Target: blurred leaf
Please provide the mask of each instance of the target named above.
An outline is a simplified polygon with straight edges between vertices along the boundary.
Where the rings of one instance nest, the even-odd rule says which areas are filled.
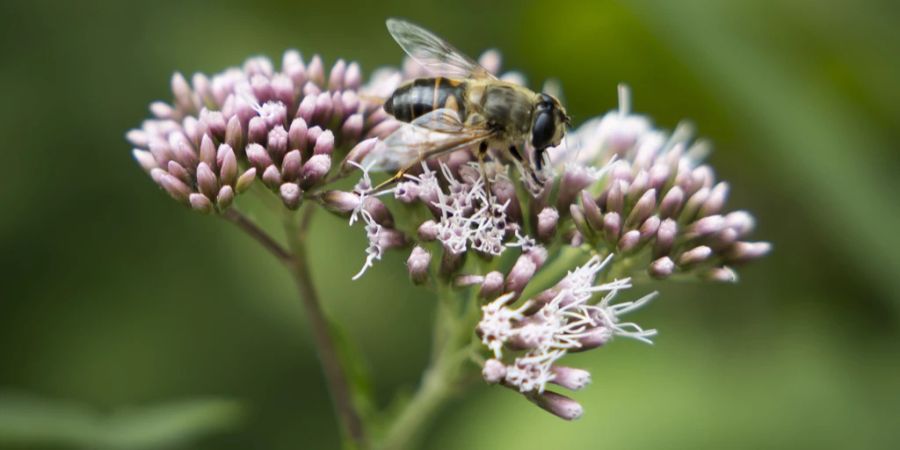
[[[217,399],[201,399],[180,401],[148,407],[123,409],[106,414],[84,404],[70,401],[47,399],[16,392],[2,392],[0,396],[0,445],[55,445],[80,448],[144,449],[173,448],[194,441],[200,437],[231,428],[238,423],[240,409],[236,402]]]

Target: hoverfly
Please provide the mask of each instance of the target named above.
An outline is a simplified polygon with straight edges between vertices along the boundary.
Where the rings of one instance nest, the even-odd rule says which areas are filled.
[[[405,124],[390,135],[367,157],[367,161],[380,170],[399,170],[396,174],[380,186],[385,186],[402,178],[406,172],[428,158],[466,148],[472,148],[480,164],[489,155],[498,156],[511,161],[518,167],[524,182],[534,192],[540,190],[546,179],[544,172],[547,147],[560,145],[570,120],[564,108],[556,98],[546,93],[536,93],[522,86],[500,80],[472,59],[429,31],[408,22],[389,18],[385,24],[393,38],[411,58],[432,73],[434,77],[413,79],[399,86],[383,104],[384,110]]]

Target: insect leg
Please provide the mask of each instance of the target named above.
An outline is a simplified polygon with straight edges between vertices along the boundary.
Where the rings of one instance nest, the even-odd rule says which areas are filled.
[[[380,192],[386,188],[399,181],[405,176],[407,172],[411,170],[415,165],[419,164],[419,161],[417,161],[397,171],[396,174],[379,184],[373,188],[373,192],[377,193]]]
[[[492,184],[487,175],[485,164],[485,157],[488,152],[488,145],[487,141],[483,141],[480,145],[477,154],[477,158],[482,180],[484,181],[488,204],[491,204],[493,201]]]

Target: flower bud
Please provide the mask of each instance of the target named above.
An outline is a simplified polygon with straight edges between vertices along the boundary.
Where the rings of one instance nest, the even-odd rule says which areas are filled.
[[[692,195],[690,197],[685,204],[679,217],[679,221],[687,222],[692,220],[696,217],[699,210],[709,197],[710,193],[709,189],[704,187],[700,189]]]
[[[253,181],[255,180],[257,171],[256,168],[250,168],[239,176],[235,184],[235,191],[239,194],[244,192],[251,186]]]
[[[628,252],[636,248],[640,241],[640,232],[637,230],[631,230],[622,235],[618,243],[618,247],[620,252]]]
[[[608,328],[604,326],[597,326],[585,331],[578,340],[581,345],[580,347],[570,350],[572,352],[580,352],[589,350],[603,346],[613,338],[613,332]]]
[[[343,215],[348,214],[354,210],[359,206],[360,200],[359,196],[354,193],[335,190],[325,192],[322,196],[322,199],[324,207],[331,212]]]
[[[663,279],[672,275],[675,269],[675,264],[668,256],[664,256],[650,263],[648,270],[649,275],[658,279]]]
[[[667,255],[673,246],[677,233],[677,223],[671,219],[664,219],[661,223],[657,232],[657,235],[653,253],[655,257]]]
[[[586,167],[579,164],[568,164],[560,182],[559,192],[557,200],[557,206],[558,210],[566,211],[575,200],[578,193],[596,180],[594,174]]]
[[[220,189],[216,197],[216,204],[219,210],[223,210],[229,207],[233,202],[235,194],[233,188],[229,185],[223,185]]]
[[[725,219],[719,215],[715,215],[701,218],[686,228],[685,236],[689,238],[695,238],[714,234],[722,230],[725,226]]]
[[[349,163],[351,162],[364,165],[363,162],[367,156],[376,146],[380,141],[376,138],[370,138],[360,142],[349,151],[341,168],[342,173],[346,173],[357,168]]]
[[[281,174],[283,179],[286,181],[295,181],[300,178],[302,163],[302,159],[300,150],[292,150],[285,155],[282,164]]]
[[[168,173],[174,176],[181,181],[187,184],[192,184],[191,175],[182,165],[175,161],[169,161],[166,168],[167,168]]]
[[[173,74],[171,81],[171,89],[175,97],[175,102],[178,107],[183,110],[189,110],[193,109],[192,92],[188,83],[184,76],[181,73],[177,72]]]
[[[630,227],[638,226],[652,214],[656,206],[656,193],[655,189],[650,189],[645,192],[637,201],[627,219],[626,224]]]
[[[522,219],[522,213],[519,200],[516,194],[516,188],[512,181],[506,178],[500,177],[493,183],[492,188],[493,192],[496,197],[497,204],[508,204],[505,211],[508,218],[511,222],[520,222]]]
[[[279,194],[285,206],[289,209],[294,210],[298,208],[302,199],[302,191],[298,185],[294,183],[283,183],[279,188]]]
[[[593,197],[587,191],[583,190],[581,193],[581,201],[583,214],[588,224],[592,230],[599,232],[603,230],[603,221],[602,212]]]
[[[420,225],[417,231],[418,236],[422,241],[429,242],[436,240],[439,232],[439,228],[437,223],[433,220],[427,220]]]
[[[195,210],[202,213],[207,214],[213,211],[213,205],[211,201],[205,195],[198,193],[193,193],[189,195],[189,202],[191,207]]]
[[[537,236],[540,241],[545,242],[550,242],[556,233],[559,219],[559,213],[553,207],[546,207],[537,215]]]
[[[304,121],[304,123],[311,123],[314,117],[316,110],[316,95],[314,94],[312,95],[306,95],[301,101],[297,111],[296,116]]]
[[[611,183],[606,196],[606,211],[610,211],[620,213],[622,213],[624,206],[624,192],[627,187],[626,183],[621,180],[616,180]]]
[[[642,223],[639,229],[640,235],[640,239],[643,243],[656,235],[661,222],[660,218],[657,216],[651,216],[646,220]]]
[[[611,244],[615,244],[619,240],[620,226],[620,217],[618,213],[614,212],[610,212],[603,216],[603,231],[605,240]]]
[[[326,130],[318,136],[315,142],[313,153],[317,155],[320,154],[330,155],[334,148],[335,140],[334,135],[331,130]]]
[[[217,152],[216,147],[212,139],[209,135],[204,135],[201,140],[200,148],[199,153],[199,157],[200,161],[207,163],[211,167],[216,167],[216,158]]]
[[[332,68],[329,74],[328,87],[329,91],[335,91],[343,89],[343,84],[346,68],[346,62],[342,59],[338,59],[334,66]]]
[[[264,147],[261,145],[255,143],[247,146],[246,152],[249,163],[258,170],[262,171],[273,164],[273,162]]]
[[[315,111],[313,115],[313,123],[317,123],[322,124],[326,123],[331,119],[334,105],[331,96],[326,93],[316,96]]]
[[[265,120],[262,117],[256,116],[251,118],[248,125],[248,141],[252,143],[261,144],[266,144],[268,137],[268,127]]]
[[[540,394],[536,394],[528,395],[527,398],[541,408],[560,418],[567,420],[575,420],[581,417],[584,409],[577,401],[551,391],[546,391]]]
[[[205,162],[201,162],[197,167],[197,186],[201,193],[210,198],[214,198],[217,194],[219,186],[218,185],[218,181],[215,174]]]
[[[279,161],[282,159],[288,148],[288,134],[282,125],[277,125],[269,131],[267,139],[267,149],[269,153],[275,161]]]
[[[422,284],[427,280],[429,267],[431,259],[431,255],[426,250],[419,246],[413,247],[413,249],[407,261],[407,267],[412,281],[416,284]]]
[[[591,231],[581,210],[577,205],[571,204],[569,208],[569,212],[575,226],[578,231],[583,235],[590,235]]]
[[[669,179],[670,171],[668,167],[664,164],[659,164],[659,163],[652,166],[649,172],[649,176],[648,187],[655,189],[659,192]]]
[[[626,199],[628,203],[632,203],[647,192],[649,183],[649,174],[644,170],[640,170],[636,175],[630,184],[627,192],[626,193]]]
[[[358,139],[361,135],[363,128],[364,121],[362,113],[356,113],[349,116],[342,125],[341,129],[341,133],[345,141]]]
[[[159,179],[159,184],[175,199],[182,202],[188,202],[188,198],[191,193],[190,187],[171,174],[163,173]]]
[[[554,365],[550,368],[554,376],[552,383],[570,390],[579,390],[591,383],[591,374],[586,370],[563,366]]]
[[[303,180],[303,186],[306,188],[310,187],[321,180],[329,172],[331,165],[331,158],[329,155],[321,154],[317,154],[312,156],[302,167],[301,173]]]
[[[226,144],[221,144],[217,153],[222,154],[222,159],[219,165],[219,176],[222,184],[227,185],[232,185],[236,182],[238,173],[238,165],[235,153],[234,152],[231,147]]]
[[[275,99],[287,106],[291,105],[294,99],[294,84],[290,77],[283,74],[276,74],[272,79],[270,85],[272,90],[272,94]]]
[[[291,150],[298,150],[302,151],[306,149],[306,136],[308,129],[307,123],[303,118],[297,117],[292,122],[288,131],[288,145]]]
[[[701,216],[707,216],[719,213],[723,208],[728,195],[729,187],[728,183],[724,182],[720,182],[710,191],[710,195],[700,208],[698,214]]]
[[[497,296],[502,292],[504,283],[504,276],[498,271],[492,271],[485,275],[479,294],[480,298],[493,298]]]
[[[485,361],[482,372],[483,377],[486,382],[490,384],[494,384],[498,383],[506,377],[506,368],[502,362],[493,358]]]
[[[684,194],[681,188],[677,186],[673,186],[664,196],[659,207],[659,214],[662,219],[674,217],[677,215],[684,199]]]
[[[727,252],[725,256],[730,262],[737,263],[741,263],[762,257],[763,256],[771,251],[771,244],[767,242],[736,242]]]
[[[308,80],[313,83],[320,85],[324,84],[325,77],[324,72],[324,66],[322,60],[320,56],[316,54],[312,58],[307,68],[307,72]]]
[[[728,267],[716,267],[706,271],[699,276],[704,279],[710,281],[730,283],[736,283],[738,279],[737,273]]]
[[[394,226],[394,221],[393,216],[388,208],[379,199],[372,197],[365,198],[364,208],[370,215],[375,223],[389,228]]]
[[[713,253],[711,248],[707,246],[697,246],[681,254],[678,259],[679,266],[690,266],[695,265],[707,260]]]
[[[240,120],[237,116],[232,116],[229,120],[227,124],[224,143],[235,149],[243,149],[243,132]]]
[[[274,164],[268,166],[263,173],[262,178],[263,182],[271,189],[277,189],[282,182],[281,174]]]
[[[522,291],[534,275],[538,266],[525,254],[519,256],[519,258],[511,269],[506,280],[506,292],[512,292],[521,293]]]
[[[725,226],[734,229],[737,233],[738,237],[742,237],[750,233],[755,228],[755,221],[752,215],[745,211],[735,211],[725,215]]]

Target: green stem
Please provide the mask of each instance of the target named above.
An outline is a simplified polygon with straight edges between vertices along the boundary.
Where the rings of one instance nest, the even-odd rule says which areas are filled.
[[[315,208],[307,208],[299,221],[294,213],[290,214],[285,222],[285,230],[293,258],[289,266],[300,294],[300,298],[310,325],[315,345],[322,367],[333,403],[344,432],[349,438],[354,448],[366,448],[365,434],[360,416],[354,405],[349,384],[344,369],[339,360],[337,350],[329,330],[328,321],[323,312],[311,275],[306,243],[307,231],[310,221],[310,217]]]
[[[466,316],[461,316],[458,312],[463,311],[463,300],[449,289],[439,289],[439,296],[434,325],[435,329],[432,345],[432,357],[428,367],[425,371],[419,389],[389,426],[379,448],[383,450],[401,450],[414,447],[421,434],[440,411],[443,406],[459,392],[467,367],[468,346],[475,326]]]

